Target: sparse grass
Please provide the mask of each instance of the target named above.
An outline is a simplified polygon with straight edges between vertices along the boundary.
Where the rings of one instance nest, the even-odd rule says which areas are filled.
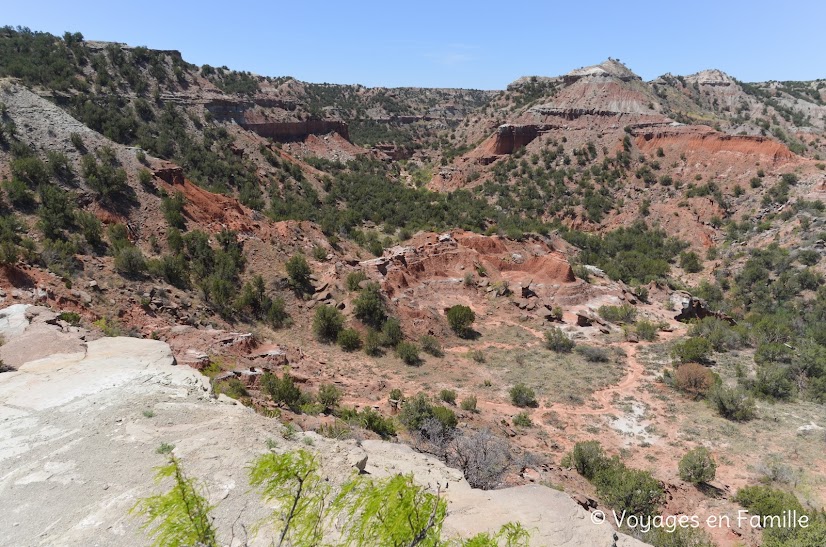
[[[530,418],[526,412],[521,412],[513,416],[512,420],[514,425],[518,427],[524,427],[522,428],[532,427],[533,423]]]
[[[608,362],[592,363],[580,352],[564,353],[555,353],[542,349],[540,340],[536,339],[536,346],[522,349],[506,349],[491,348],[488,353],[487,366],[500,376],[502,385],[512,385],[521,381],[531,386],[537,391],[537,395],[550,403],[580,404],[586,400],[591,393],[616,383],[622,378],[625,372],[625,359],[617,356],[613,351],[604,350],[609,356]]]
[[[176,445],[166,442],[162,442],[156,450],[156,453],[161,454],[171,454],[174,449]]]
[[[803,500],[811,500],[814,506],[823,506],[826,487],[826,475],[823,470],[824,434],[819,432],[806,435],[798,433],[798,428],[810,423],[821,424],[826,422],[826,406],[807,401],[768,403],[757,401],[757,419],[746,422],[732,422],[722,417],[705,401],[675,394],[676,401],[665,407],[674,415],[659,424],[661,430],[677,431],[676,438],[687,443],[699,443],[715,447],[714,455],[720,465],[734,466],[751,475],[750,482],[777,477],[781,483],[789,471],[772,466],[772,461],[783,460],[793,467],[795,481],[791,488]],[[726,384],[733,385],[736,381],[738,365],[749,372],[754,365],[752,349],[715,354],[715,364],[712,368]],[[655,344],[639,348],[638,357],[650,372],[669,368],[669,344]],[[687,448],[682,442],[678,445],[681,450]],[[761,447],[756,452],[754,446]]]
[[[142,412],[143,416],[147,418],[151,418],[155,416],[155,415],[154,411],[150,409],[147,409]]]

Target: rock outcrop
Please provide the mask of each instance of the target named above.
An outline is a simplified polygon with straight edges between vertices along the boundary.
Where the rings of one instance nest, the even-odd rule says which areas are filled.
[[[347,478],[356,462],[374,477],[410,472],[422,484],[441,485],[449,505],[444,530],[447,536],[464,535],[495,529],[508,521],[519,521],[532,532],[532,545],[635,546],[643,544],[622,535],[616,543],[611,526],[593,524],[586,511],[566,494],[537,484],[488,492],[472,489],[459,472],[406,446],[378,441],[334,441],[306,431],[294,439],[282,439],[280,422],[257,414],[223,396],[217,400],[210,397],[207,378],[189,367],[176,366],[169,346],[163,342],[130,338],[106,338],[88,342],[84,351],[56,354],[22,364],[16,371],[0,373],[0,463],[5,471],[0,481],[0,503],[8,509],[0,513],[4,542],[15,545],[88,545],[129,546],[149,544],[140,522],[128,515],[136,500],[156,492],[152,469],[165,461],[155,450],[162,442],[173,445],[188,474],[204,482],[211,503],[215,503],[215,524],[222,539],[242,533],[242,526],[249,530],[270,511],[248,487],[246,464],[266,448],[266,439],[277,438],[278,450],[307,448],[302,438],[309,438],[323,458],[325,473],[333,483]],[[249,539],[248,545],[269,545],[265,532]],[[29,326],[15,320],[18,335],[24,335]],[[16,309],[4,317],[21,317]],[[13,333],[7,320],[5,333]]]

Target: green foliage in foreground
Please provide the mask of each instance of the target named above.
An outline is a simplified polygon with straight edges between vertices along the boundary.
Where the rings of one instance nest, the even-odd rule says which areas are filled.
[[[469,547],[526,546],[530,538],[530,533],[517,523],[508,523],[495,533],[481,533],[469,539],[442,540],[442,525],[447,512],[447,503],[438,490],[434,493],[414,482],[412,474],[376,479],[359,475],[351,476],[336,492],[322,472],[320,460],[308,451],[299,450],[282,454],[272,452],[259,456],[249,466],[250,483],[260,494],[263,501],[274,508],[270,516],[260,523],[256,531],[271,527],[275,533],[273,545],[321,545],[325,532],[336,529],[341,532],[335,545],[348,546],[377,545],[399,546],[427,546],[448,545]],[[160,467],[158,479],[172,479],[173,483],[169,492],[140,500],[131,511],[145,519],[144,527],[154,540],[153,545],[173,547],[195,545],[214,547],[220,544],[209,513],[214,507],[209,506],[195,482],[185,476],[177,459],[170,455],[169,464]]]
[[[214,507],[208,504],[205,497],[201,494],[195,481],[184,474],[179,460],[171,455],[168,463],[158,468],[156,478],[158,482],[171,477],[174,481],[174,485],[168,492],[142,499],[130,511],[141,515],[145,520],[143,527],[154,540],[152,545],[158,547],[202,544],[210,546],[217,545],[216,532],[209,514]]]

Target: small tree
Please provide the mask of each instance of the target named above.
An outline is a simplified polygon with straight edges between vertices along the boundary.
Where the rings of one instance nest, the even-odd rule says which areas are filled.
[[[372,282],[365,286],[353,303],[355,316],[364,323],[375,328],[380,328],[386,320],[386,315],[385,308],[380,289],[378,283]]]
[[[142,528],[148,531],[150,536],[154,538],[153,545],[157,547],[172,545],[203,545],[207,547],[217,547],[216,532],[210,514],[213,507],[209,505],[199,486],[190,478],[185,475],[178,459],[171,455],[168,463],[157,469],[156,480],[161,481],[170,477],[174,482],[173,487],[166,493],[139,500],[130,511],[144,517],[146,521]]]
[[[555,327],[545,332],[545,347],[550,350],[559,353],[568,353],[572,351],[576,343],[571,339],[558,327]]]
[[[685,454],[680,461],[678,466],[680,479],[695,484],[700,484],[712,481],[716,475],[716,463],[710,452],[704,447],[698,447]]]
[[[596,475],[605,465],[606,459],[599,441],[583,441],[575,444],[571,457],[573,465],[579,474],[591,481]]]
[[[336,340],[340,331],[342,330],[345,320],[343,314],[337,309],[331,306],[325,305],[320,305],[316,310],[313,322],[313,330],[317,338],[323,342],[331,342]]]
[[[453,331],[460,337],[467,337],[470,333],[470,328],[475,319],[475,314],[468,306],[460,305],[455,305],[448,309],[447,314],[448,323]]]
[[[688,273],[697,273],[702,271],[702,264],[697,254],[692,251],[680,253],[680,267],[684,269]]]
[[[382,351],[381,347],[382,345],[382,335],[374,329],[368,329],[363,346],[364,351],[367,355],[374,356],[381,355]]]
[[[403,334],[400,322],[397,318],[391,317],[384,324],[382,328],[382,345],[389,347],[396,347],[403,339]]]
[[[268,453],[258,457],[253,463],[250,469],[250,484],[259,490],[263,499],[267,502],[277,506],[272,515],[272,520],[280,524],[277,545],[319,545],[323,537],[323,529],[321,525],[330,492],[330,488],[320,471],[320,464],[313,454],[303,450],[281,454]]]
[[[291,287],[296,291],[302,294],[310,293],[313,289],[310,277],[312,273],[311,269],[304,256],[300,254],[295,254],[287,261],[285,265]]]

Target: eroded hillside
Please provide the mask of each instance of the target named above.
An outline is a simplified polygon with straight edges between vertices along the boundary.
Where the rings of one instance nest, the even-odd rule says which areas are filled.
[[[586,511],[618,509],[648,515],[736,516],[743,506],[759,513],[756,494],[811,515],[813,527],[779,534],[744,525],[686,530],[669,537],[625,527],[624,531],[650,544],[781,544],[792,534],[805,545],[823,531],[826,366],[824,240],[823,86],[822,82],[745,84],[716,70],[646,82],[615,59],[557,77],[524,77],[500,92],[311,84],[186,63],[179,54],[4,28],[0,32],[0,264],[0,301],[3,305],[38,304],[39,318],[5,313],[0,360],[13,371],[0,374],[10,421],[23,420],[19,380],[39,373],[43,357],[105,347],[126,336],[165,342],[178,365],[174,377],[202,380],[220,401],[238,400],[246,409],[199,400],[188,417],[209,416],[235,444],[263,451],[263,430],[302,432],[322,449],[354,451],[353,439],[387,460],[399,457],[380,440],[403,442],[442,461],[422,464],[443,474],[462,473],[466,486],[495,490],[516,507],[527,484],[540,500],[567,493]],[[208,485],[230,497],[230,512],[241,503],[234,479],[194,453],[199,444],[183,433],[174,439],[178,458],[193,461]],[[30,482],[18,464],[24,437],[11,432],[1,447],[17,471],[2,482],[3,497],[43,478],[32,466]],[[699,447],[714,459],[714,472],[696,480],[678,462]],[[33,389],[42,400],[64,395],[82,406],[99,395],[64,390],[48,377]],[[160,437],[130,413],[124,438],[145,448]],[[473,511],[448,507],[447,527],[465,535],[489,528],[460,524]],[[155,388],[128,391],[156,412],[172,416]],[[83,537],[92,516],[78,514],[77,527],[62,530],[63,538]],[[571,542],[591,545],[589,533],[560,523]],[[171,419],[162,432],[173,436],[188,423]],[[22,539],[38,532],[33,520],[20,528]],[[513,518],[545,519],[524,507]],[[256,435],[242,433],[244,419],[256,423]],[[147,473],[148,456],[130,478]],[[27,486],[31,504],[43,493]],[[133,483],[115,491],[132,497]],[[95,522],[117,520],[109,510]]]

